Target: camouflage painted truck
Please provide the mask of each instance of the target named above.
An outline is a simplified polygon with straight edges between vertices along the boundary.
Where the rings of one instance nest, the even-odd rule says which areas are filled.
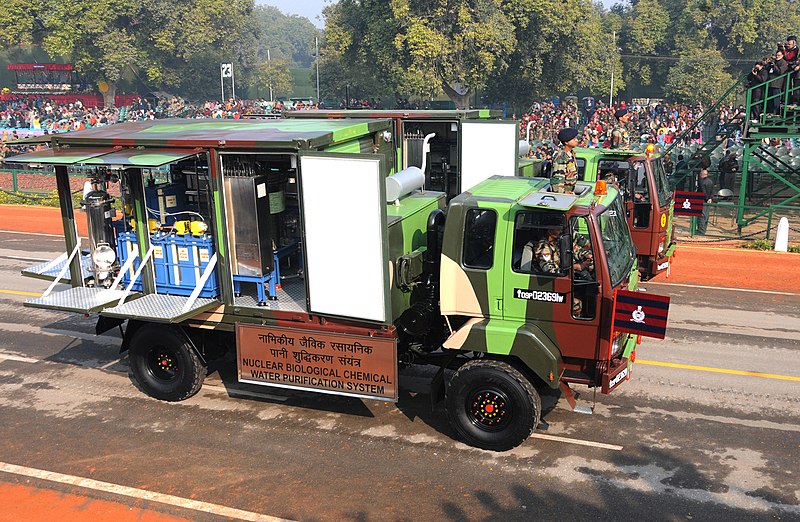
[[[33,168],[54,166],[67,249],[61,257],[24,270],[22,274],[54,281],[43,296],[26,301],[25,306],[95,315],[97,334],[119,327],[122,333],[121,350],[128,352],[132,380],[148,395],[168,402],[188,399],[200,390],[209,361],[235,351],[239,382],[397,402],[400,386],[428,370],[426,389],[436,401],[444,397],[452,429],[467,443],[491,450],[506,450],[523,442],[540,422],[542,389],[562,390],[573,408],[576,404],[570,385],[587,385],[608,394],[629,378],[639,336],[621,332],[611,323],[619,289],[635,290],[638,282],[635,253],[619,192],[596,193],[585,182],[571,195],[549,193],[546,179],[493,176],[445,204],[445,193],[420,190],[424,179],[402,172],[388,177],[385,133],[392,120],[276,121],[169,120],[128,123],[53,136],[50,149],[6,159]],[[88,216],[88,238],[78,238],[69,175],[86,176],[81,205]],[[558,233],[558,261],[546,272],[531,251],[550,233]],[[593,254],[593,270],[580,274],[573,263],[573,243],[580,240],[583,255]],[[371,146],[353,149],[353,141]]]
[[[493,174],[505,175],[517,168],[518,157],[527,153],[530,147],[518,139],[518,122],[513,120],[501,120],[502,111],[482,109],[462,110],[399,110],[315,110],[286,112],[284,117],[294,119],[339,119],[376,118],[393,120],[391,136],[394,154],[390,161],[393,167],[389,174],[413,167],[420,167],[425,175],[425,189],[445,192],[449,200]],[[522,142],[526,150],[519,150]]]
[[[591,182],[612,176],[623,195],[628,223],[637,251],[639,266],[644,278],[648,279],[668,269],[676,248],[673,213],[674,197],[663,163],[663,157],[655,152],[653,145],[648,145],[647,149],[643,151],[596,148],[575,148],[579,178]]]

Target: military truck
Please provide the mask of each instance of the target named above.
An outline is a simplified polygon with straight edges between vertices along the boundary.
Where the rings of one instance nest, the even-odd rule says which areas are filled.
[[[622,195],[613,188],[595,192],[593,184],[579,183],[575,194],[552,194],[547,179],[493,176],[446,203],[445,193],[421,189],[425,178],[413,170],[388,176],[392,144],[385,138],[393,120],[283,121],[168,120],[128,123],[53,136],[50,149],[5,159],[32,168],[54,167],[67,249],[58,259],[23,270],[24,275],[53,280],[47,291],[24,306],[96,315],[98,334],[119,327],[134,383],[150,396],[165,401],[184,401],[200,391],[209,361],[235,352],[238,382],[397,402],[401,385],[421,369],[431,370],[425,388],[436,402],[443,398],[453,431],[468,444],[491,450],[506,450],[523,442],[538,425],[541,413],[540,390],[560,388],[573,408],[577,405],[570,385],[585,385],[608,394],[629,378],[639,336],[621,332],[611,323],[617,289],[635,290],[638,283],[635,249],[626,222]],[[78,238],[68,175],[76,168],[87,177],[81,204],[87,215],[89,238]],[[582,260],[591,259],[591,268],[572,252],[580,244]]]
[[[676,248],[674,236],[673,217],[674,194],[670,187],[662,157],[656,154],[651,144],[645,151],[579,147],[574,150],[577,159],[578,179],[589,182],[606,180],[615,185],[622,194],[626,210],[627,219],[637,251],[639,266],[643,279],[648,279],[668,269]],[[519,159],[518,175],[525,177],[541,176],[548,177],[550,166],[548,161],[525,159]]]
[[[500,119],[502,111],[481,109],[467,110],[315,110],[286,112],[284,117],[294,119],[343,119],[368,118],[393,119],[392,140],[394,146],[393,167],[389,174],[413,167],[420,167],[425,175],[425,189],[445,192],[449,200],[492,175],[511,175],[517,168],[517,158],[521,155],[517,121]]]
[[[575,148],[579,179],[593,182],[599,179],[610,179],[618,186],[623,195],[628,223],[637,251],[640,269],[644,279],[648,279],[668,269],[676,248],[673,213],[674,197],[663,163],[663,157],[655,152],[653,144],[643,151],[594,148]]]

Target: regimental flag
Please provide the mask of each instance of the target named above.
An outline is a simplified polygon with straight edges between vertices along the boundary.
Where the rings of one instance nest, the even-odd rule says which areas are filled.
[[[633,292],[625,290],[617,290],[615,296],[613,320],[615,330],[655,338],[664,339],[666,331],[670,299],[669,297],[640,292]]]
[[[693,192],[675,191],[674,215],[702,216],[705,199],[703,192]]]

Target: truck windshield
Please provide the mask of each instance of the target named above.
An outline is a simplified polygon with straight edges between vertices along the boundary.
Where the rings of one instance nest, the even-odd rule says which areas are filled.
[[[615,286],[621,282],[629,272],[635,257],[635,251],[632,239],[626,221],[626,216],[621,197],[617,197],[607,209],[600,214],[599,221],[602,240],[607,260],[611,282]]]
[[[652,165],[655,181],[655,186],[660,207],[667,205],[672,199],[672,193],[666,172],[663,165],[663,159],[660,157],[652,160]]]

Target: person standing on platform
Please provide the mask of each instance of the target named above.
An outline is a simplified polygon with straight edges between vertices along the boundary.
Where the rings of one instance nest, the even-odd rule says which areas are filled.
[[[561,193],[574,193],[575,185],[577,181],[577,161],[573,150],[578,144],[578,131],[573,128],[564,128],[559,131],[557,136],[562,145],[553,158],[553,165],[550,180],[550,191]]]
[[[625,149],[630,147],[630,136],[627,127],[627,125],[630,119],[630,114],[626,108],[623,108],[615,111],[614,115],[618,123],[613,129],[611,135],[611,149]]]
[[[704,169],[700,171],[699,178],[699,191],[702,191],[704,196],[704,202],[702,216],[699,217],[697,223],[697,233],[701,235],[706,234],[707,226],[709,217],[710,209],[709,205],[712,201],[713,197],[713,181],[708,176],[708,171]]]

